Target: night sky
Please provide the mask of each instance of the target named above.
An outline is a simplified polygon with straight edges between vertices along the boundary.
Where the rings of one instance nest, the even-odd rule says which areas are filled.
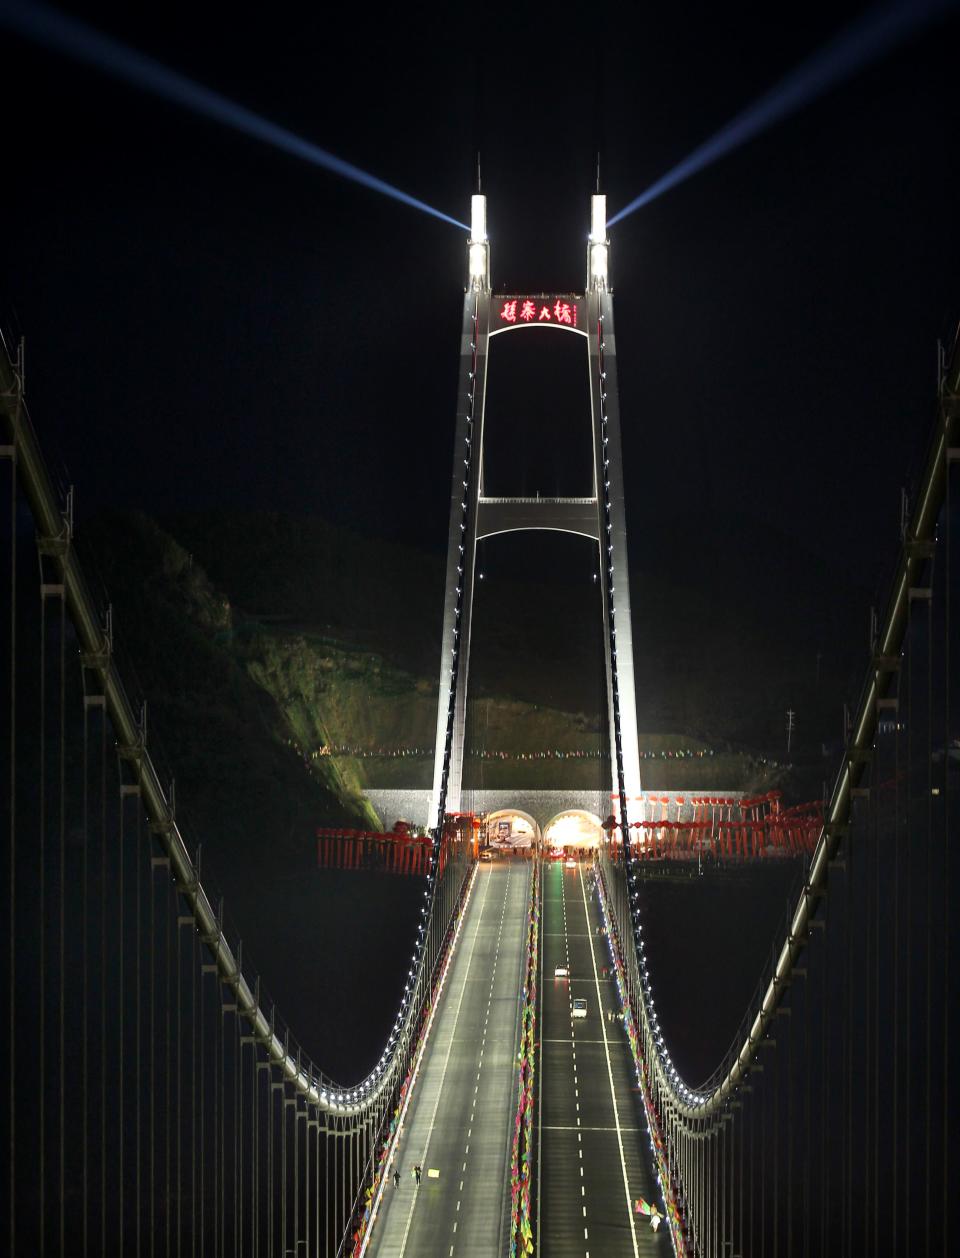
[[[13,35],[1,25],[4,194],[0,207],[0,328],[27,341],[27,402],[52,468],[77,487],[79,520],[104,510],[136,508],[161,517],[222,507],[313,514],[441,554],[446,544],[466,233]],[[960,314],[956,54],[960,9],[611,229],[630,552],[633,564],[697,578],[705,515],[722,538],[728,513],[787,534],[814,556],[845,563],[861,588],[873,589],[895,556],[901,487],[918,472],[935,413],[936,340],[951,344]],[[495,291],[576,291],[584,286],[585,242],[598,153],[611,216],[866,10],[850,3],[783,5],[434,6],[288,5],[250,7],[78,4],[65,11],[455,217],[467,220],[480,150]],[[730,551],[729,591],[764,593],[764,574]],[[307,1044],[321,1039],[310,1019],[330,1021],[320,1001],[298,1024]],[[311,887],[303,884],[301,920],[312,927]],[[805,588],[785,611],[803,616]]]
[[[227,505],[314,513],[439,550],[444,544],[466,236],[458,230],[4,32],[5,186],[0,306],[4,329],[28,338],[28,402],[50,458],[78,486],[80,513],[132,505],[156,513]],[[634,550],[666,546],[676,567],[696,566],[696,537],[680,528],[653,535],[637,518],[666,519],[691,500],[777,524],[823,554],[836,546],[871,572],[890,563],[900,487],[917,463],[933,416],[936,338],[951,339],[960,308],[956,214],[954,15],[611,230],[626,467]],[[495,289],[580,289],[597,150],[611,215],[862,12],[859,6],[608,6],[594,11],[532,5],[379,9],[278,4],[250,15],[201,6],[70,6],[82,19],[462,220],[468,217],[477,149],[481,150]]]

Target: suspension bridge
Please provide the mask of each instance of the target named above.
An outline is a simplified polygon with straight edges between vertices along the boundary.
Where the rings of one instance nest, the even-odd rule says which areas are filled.
[[[875,617],[859,695],[828,799],[806,807],[694,791],[681,800],[645,795],[640,777],[615,337],[604,197],[593,197],[584,293],[494,293],[483,196],[473,198],[461,339],[433,789],[424,797],[426,838],[326,832],[318,841],[333,863],[378,861],[423,882],[422,906],[411,929],[409,974],[381,1055],[367,1077],[335,1080],[313,1061],[266,992],[206,883],[198,846],[184,835],[173,788],[152,746],[146,706],[119,665],[109,604],[95,593],[75,546],[72,496],[51,477],[26,406],[22,353],[4,345],[0,360],[4,517],[3,718],[4,968],[2,1216],[10,1254],[501,1256],[775,1255],[944,1254],[952,1228],[956,928],[952,905],[960,773],[958,692],[952,617],[958,586],[960,349],[942,359],[925,464],[905,517],[886,604]],[[520,530],[557,530],[590,539],[600,562],[610,779],[600,844],[589,859],[478,861],[463,774],[476,549],[482,538]],[[647,864],[707,850],[725,860],[753,858],[774,844],[795,856],[797,891],[763,977],[729,1048],[707,1080],[684,1079],[670,1055],[671,1027],[660,1024],[638,887]],[[484,402],[494,336],[581,337],[589,365],[592,494],[570,499],[493,498],[484,491]],[[724,934],[697,945],[722,950]]]

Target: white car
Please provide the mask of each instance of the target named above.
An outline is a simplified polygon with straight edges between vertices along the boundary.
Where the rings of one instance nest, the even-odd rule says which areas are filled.
[[[572,1008],[572,1018],[587,1018],[587,1000],[578,998],[573,1001]]]
[[[557,978],[565,978],[569,977],[569,972],[567,964],[559,964],[555,966],[554,975]]]
[[[577,869],[577,862],[572,858],[568,858],[565,862],[566,868],[571,869]]]

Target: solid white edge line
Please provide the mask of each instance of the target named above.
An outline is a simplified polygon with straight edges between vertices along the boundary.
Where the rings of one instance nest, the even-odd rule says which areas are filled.
[[[616,1099],[607,1037],[603,1019],[601,1015],[600,1025],[603,1041],[618,1143],[634,1257],[639,1258],[638,1246],[624,1154],[618,1107]],[[590,948],[597,998],[598,1017],[602,1014],[600,985],[594,944],[591,940]],[[579,874],[586,924],[590,927],[589,911],[584,878],[580,867]]]
[[[453,1023],[447,1050],[421,1159],[425,1165],[427,1157],[454,1041],[463,1000],[467,989],[469,976],[476,949],[472,948],[467,959],[467,965]],[[412,1197],[409,1212],[402,1239],[398,1258],[403,1258],[415,1209],[420,1194],[416,1193]],[[482,921],[489,884],[488,878],[484,886],[483,899],[478,909],[477,930],[478,935]]]
[[[384,1165],[384,1170],[371,1212],[370,1222],[365,1234],[358,1258],[363,1258],[369,1245],[377,1215],[395,1155],[410,1100],[415,1090],[419,1072],[440,1000],[456,951],[479,869],[479,865],[475,865],[464,902],[462,911],[443,972],[441,976],[433,1006],[428,1020],[426,1033],[417,1058],[411,1080]]]

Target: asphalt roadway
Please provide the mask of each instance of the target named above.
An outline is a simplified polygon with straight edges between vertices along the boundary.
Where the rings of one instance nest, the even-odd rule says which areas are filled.
[[[509,1245],[509,1153],[516,1101],[520,998],[531,863],[522,859],[479,865],[472,894],[406,1117],[392,1168],[400,1171],[399,1187],[387,1180],[367,1251],[377,1258],[502,1258]],[[423,1178],[418,1188],[412,1171],[420,1164]]]
[[[558,1258],[634,1258],[671,1252],[671,1244],[665,1223],[653,1234],[647,1218],[634,1212],[634,1203],[641,1196],[662,1206],[652,1174],[652,1155],[626,1034],[620,1021],[608,1022],[607,1013],[618,1009],[615,981],[602,973],[611,966],[607,939],[595,933],[601,922],[596,892],[590,890],[589,862],[570,870],[558,861],[544,865],[540,996],[539,1129],[536,1253]],[[572,1001],[581,997],[587,1001],[586,1019],[572,1018]],[[557,964],[567,964],[570,978],[554,978]]]

